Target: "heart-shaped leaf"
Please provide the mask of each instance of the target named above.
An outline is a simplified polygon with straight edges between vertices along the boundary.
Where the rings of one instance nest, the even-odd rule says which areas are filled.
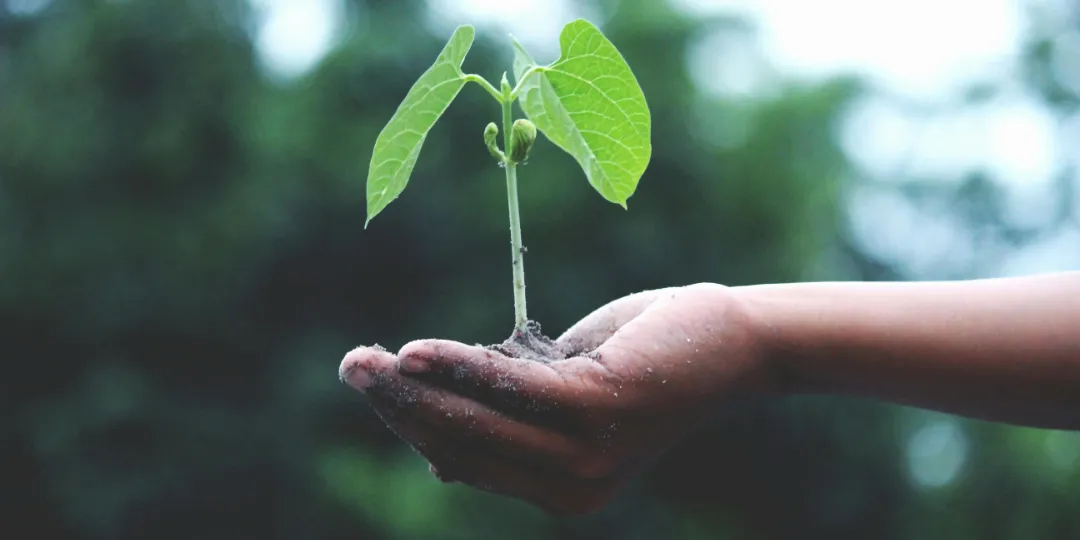
[[[414,84],[376,140],[369,168],[367,187],[367,218],[365,226],[404,190],[428,133],[459,93],[467,81],[460,67],[473,43],[475,32],[473,26],[463,25],[456,29],[435,62]]]
[[[626,61],[612,43],[590,22],[580,19],[566,25],[560,35],[561,57],[549,66],[538,66],[520,44],[515,41],[514,73],[520,87],[519,99],[523,111],[548,139],[574,157],[584,171],[590,183],[604,198],[625,208],[627,199],[633,194],[651,158],[651,115],[642,90]],[[522,83],[522,78],[531,67],[536,71]]]

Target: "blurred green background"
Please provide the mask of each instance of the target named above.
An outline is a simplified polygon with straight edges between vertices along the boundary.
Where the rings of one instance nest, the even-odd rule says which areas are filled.
[[[736,539],[1040,539],[1080,537],[1080,435],[980,423],[906,408],[844,399],[794,399],[725,409],[598,515],[560,520],[518,502],[435,481],[422,460],[385,428],[361,397],[337,381],[337,365],[349,348],[377,342],[393,350],[420,336],[488,343],[503,340],[513,325],[504,182],[480,138],[498,108],[480,88],[470,84],[428,138],[409,189],[364,231],[365,174],[375,136],[458,23],[476,23],[480,34],[464,68],[496,82],[510,61],[507,32],[513,30],[543,63],[555,59],[558,28],[575,16],[588,16],[616,43],[639,78],[654,115],[654,158],[627,212],[600,199],[571,159],[542,138],[520,176],[530,313],[553,336],[602,303],[645,288],[713,281],[731,285],[808,280],[956,279],[1080,268],[1080,108],[1080,8],[1069,2],[763,2],[751,13],[734,2],[632,0],[524,2],[381,0],[299,1],[0,0],[0,342],[3,346],[0,535],[5,538]]]

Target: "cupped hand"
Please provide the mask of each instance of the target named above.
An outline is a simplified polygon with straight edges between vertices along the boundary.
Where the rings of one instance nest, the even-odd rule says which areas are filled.
[[[351,351],[342,362],[339,375],[350,385],[366,394],[385,423],[426,458],[438,478],[525,500],[553,513],[588,514],[606,505],[632,476],[694,428],[724,399],[764,389],[768,378],[749,316],[729,289],[712,283],[642,292],[619,299],[589,314],[557,340],[574,352],[568,359],[547,363],[511,358],[485,348],[441,339],[410,342],[396,355],[366,346]]]

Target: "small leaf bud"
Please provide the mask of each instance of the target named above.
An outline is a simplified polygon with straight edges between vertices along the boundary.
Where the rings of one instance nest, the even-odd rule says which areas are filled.
[[[484,141],[489,151],[493,157],[500,161],[504,160],[504,155],[499,149],[497,143],[498,128],[496,124],[492,122],[487,125],[484,132]]]
[[[527,119],[518,119],[513,123],[511,133],[510,160],[516,163],[524,162],[535,141],[537,135],[537,131],[535,125]]]
[[[500,83],[500,89],[504,96],[509,96],[512,90],[512,88],[508,80],[506,72],[503,72],[502,77]]]

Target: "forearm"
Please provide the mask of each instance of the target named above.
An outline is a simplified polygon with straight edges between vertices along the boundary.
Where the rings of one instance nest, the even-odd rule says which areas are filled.
[[[1053,428],[1080,429],[1080,272],[1022,278],[928,283],[821,283],[735,287],[755,323],[770,368],[779,375],[783,391],[794,393],[820,393],[871,398],[994,421]]]

